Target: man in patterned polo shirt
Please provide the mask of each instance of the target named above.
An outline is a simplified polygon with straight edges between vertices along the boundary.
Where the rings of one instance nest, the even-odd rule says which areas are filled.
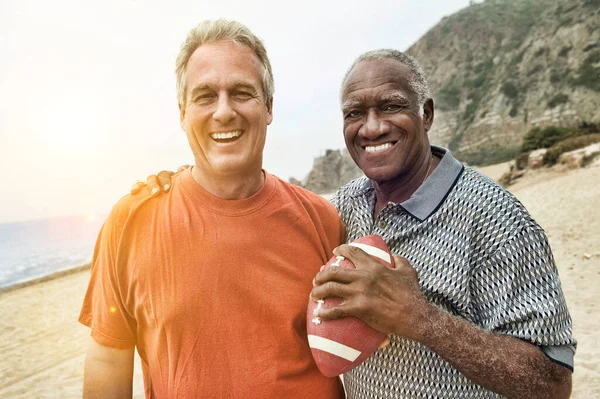
[[[325,320],[355,315],[377,329],[390,334],[391,343],[344,376],[348,398],[565,398],[570,396],[575,341],[557,270],[545,234],[518,201],[498,184],[459,162],[445,149],[430,146],[427,134],[433,123],[434,107],[424,75],[416,60],[396,50],[381,50],[365,53],[357,59],[344,78],[341,92],[346,145],[354,160],[367,176],[343,186],[332,199],[346,225],[349,242],[367,234],[381,234],[395,255],[396,269],[388,269],[355,247],[341,246],[335,252],[352,260],[357,266],[356,270],[330,268],[319,273],[314,280],[313,299],[335,296],[344,298],[343,304],[333,309],[321,309],[318,316]],[[172,172],[162,172],[159,177],[151,176],[147,181],[150,189],[157,192],[168,183]]]
[[[396,269],[388,269],[355,247],[341,246],[334,252],[353,260],[358,269],[330,268],[316,275],[312,299],[335,296],[345,299],[338,307],[319,310],[318,318],[334,319],[350,316],[358,317],[375,328],[390,334],[391,343],[344,376],[348,398],[567,398],[570,394],[575,341],[572,337],[571,321],[561,289],[558,273],[545,234],[518,201],[499,185],[458,161],[445,149],[430,146],[427,134],[434,120],[434,106],[421,68],[413,58],[395,50],[380,50],[363,54],[354,63],[344,78],[341,91],[345,141],[350,155],[367,176],[351,182],[339,190],[332,200],[347,227],[348,241],[370,234],[380,234],[395,254]]]

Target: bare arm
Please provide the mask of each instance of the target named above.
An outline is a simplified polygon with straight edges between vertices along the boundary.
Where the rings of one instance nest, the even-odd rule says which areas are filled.
[[[86,358],[84,374],[83,399],[89,399],[102,398],[113,399],[132,398],[133,368],[134,363],[133,359],[134,349],[115,349],[98,344],[95,340],[91,339]]]
[[[428,303],[423,310],[423,319],[417,340],[434,351],[472,381],[486,388],[509,398],[569,398],[571,390],[571,370],[552,362],[537,346],[515,338],[486,331],[460,318],[451,315]]]

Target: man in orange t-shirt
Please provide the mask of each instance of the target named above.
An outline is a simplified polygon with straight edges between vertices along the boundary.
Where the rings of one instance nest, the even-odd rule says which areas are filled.
[[[334,207],[317,195],[287,183],[262,170],[262,157],[267,127],[272,121],[273,76],[264,45],[244,26],[234,21],[205,21],[190,32],[177,59],[177,79],[181,124],[194,154],[195,166],[174,177],[171,192],[160,197],[126,196],[117,203],[100,233],[94,255],[91,278],[79,320],[92,329],[84,376],[84,398],[131,397],[134,346],[142,358],[146,398],[256,398],[343,398],[341,382],[321,375],[311,357],[305,331],[305,314],[313,277],[331,255],[333,249],[345,241],[344,228]]]

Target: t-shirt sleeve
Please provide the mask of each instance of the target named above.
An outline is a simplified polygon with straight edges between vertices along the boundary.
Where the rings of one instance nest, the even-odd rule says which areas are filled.
[[[136,340],[135,334],[136,328],[136,321],[128,311],[124,301],[124,296],[127,292],[123,281],[123,276],[118,274],[117,265],[117,256],[119,252],[119,244],[124,220],[119,220],[123,212],[120,211],[120,204],[117,204],[100,231],[96,244],[92,261],[91,276],[87,291],[85,295],[79,318],[79,322],[91,328],[91,335],[99,344],[119,349],[127,349],[135,346]]]
[[[474,271],[472,287],[472,297],[478,324],[486,329],[528,341],[540,347],[548,357],[556,362],[572,369],[576,342],[572,335],[572,321],[567,308],[555,262],[545,234],[539,226],[532,225],[521,228],[498,249],[490,258]]]

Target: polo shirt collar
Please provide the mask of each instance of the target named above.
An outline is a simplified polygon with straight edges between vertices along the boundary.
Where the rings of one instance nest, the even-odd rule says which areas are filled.
[[[454,158],[449,150],[441,147],[431,146],[432,153],[442,158],[438,166],[410,198],[398,205],[406,211],[406,212],[420,221],[423,221],[433,214],[442,204],[460,177],[465,166]],[[367,180],[366,186],[373,190],[372,182]],[[373,196],[375,191],[372,191]]]

